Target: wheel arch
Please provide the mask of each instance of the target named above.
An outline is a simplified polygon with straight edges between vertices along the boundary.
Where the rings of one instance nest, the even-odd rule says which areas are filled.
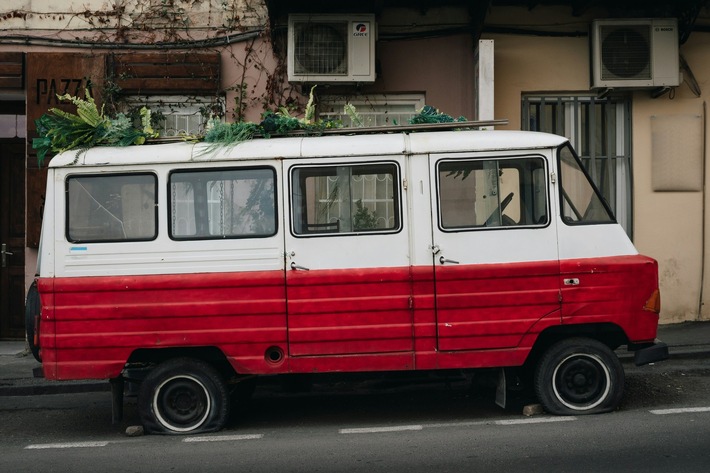
[[[136,349],[131,354],[126,363],[126,370],[139,369],[156,365],[175,358],[188,358],[200,360],[211,365],[226,379],[234,377],[237,373],[229,362],[222,350],[215,346],[198,346],[194,347],[143,348]]]
[[[525,362],[525,366],[530,367],[534,367],[546,350],[559,341],[570,338],[588,338],[593,339],[605,344],[613,351],[620,346],[629,343],[628,337],[620,326],[612,323],[596,323],[594,324],[583,324],[561,325],[550,327],[540,333],[531,350]]]

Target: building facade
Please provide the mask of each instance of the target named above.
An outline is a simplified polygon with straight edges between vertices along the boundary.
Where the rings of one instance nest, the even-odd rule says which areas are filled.
[[[3,259],[0,287],[0,338],[22,338],[24,322],[24,293],[34,277],[44,194],[45,174],[30,143],[36,135],[35,120],[52,107],[73,109],[57,99],[57,94],[83,95],[87,88],[108,114],[119,111],[130,114],[147,104],[162,135],[201,134],[210,116],[230,121],[259,121],[264,111],[284,107],[296,114],[302,111],[314,84],[318,115],[349,121],[342,105],[352,103],[368,126],[403,123],[426,103],[454,117],[508,119],[503,128],[548,131],[569,137],[639,251],[659,260],[663,302],[662,323],[710,319],[705,302],[710,296],[707,216],[710,202],[706,192],[706,107],[702,93],[710,78],[710,62],[706,60],[710,37],[710,14],[704,1],[663,2],[549,1],[542,2],[453,0],[443,1],[370,0],[337,2],[268,0],[158,0],[84,1],[7,0],[0,9],[0,231]],[[667,36],[646,38],[630,56],[641,61],[619,71],[621,84],[595,76],[605,54],[613,61],[621,44],[604,51],[600,32],[604,26],[634,35],[644,26]],[[349,50],[333,36],[332,25],[346,24],[368,45]],[[649,64],[664,70],[672,79],[652,84],[632,80],[649,72]],[[350,71],[361,70],[364,75],[341,78],[340,56],[353,60]],[[672,51],[658,59],[642,46],[665,45]],[[312,18],[317,27],[298,30],[297,19]],[[302,40],[306,33],[315,39],[315,45],[292,46]],[[298,66],[313,70],[299,76]]]

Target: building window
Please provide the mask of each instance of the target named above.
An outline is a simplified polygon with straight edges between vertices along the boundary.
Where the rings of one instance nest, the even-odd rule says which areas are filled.
[[[344,110],[344,106],[349,103],[356,107],[357,113],[362,120],[362,126],[378,126],[407,124],[409,119],[413,117],[425,104],[424,94],[398,94],[396,95],[349,96],[324,96],[319,101],[318,112],[321,119],[341,120],[344,126],[354,126],[351,118]]]
[[[25,102],[18,100],[8,100],[6,101],[0,101],[0,138],[26,138],[26,130],[27,126],[25,112]]]
[[[26,138],[26,115],[10,115],[0,114],[0,138]]]
[[[127,110],[138,109],[144,106],[151,110],[155,129],[164,137],[184,135],[203,135],[207,121],[210,117],[224,117],[225,104],[221,97],[209,96],[131,96],[124,99]]]
[[[587,171],[614,213],[616,219],[630,236],[632,235],[632,206],[630,124],[630,101],[624,97],[609,97],[601,99],[595,96],[583,95],[548,95],[528,94],[523,96],[522,117],[522,125],[523,129],[553,133],[567,137],[574,147]]]

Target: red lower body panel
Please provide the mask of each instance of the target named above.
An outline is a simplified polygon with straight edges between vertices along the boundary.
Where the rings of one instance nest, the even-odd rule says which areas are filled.
[[[635,255],[603,258],[561,261],[562,295],[562,316],[564,324],[584,324],[611,323],[621,327],[631,342],[639,343],[652,341],[656,338],[659,314],[644,308],[654,291],[658,289],[658,268],[656,260],[643,256]]]
[[[537,263],[459,266],[443,268],[426,267],[325,271],[282,271],[113,277],[39,278],[42,308],[39,340],[47,379],[104,379],[118,376],[134,350],[180,347],[215,347],[222,351],[239,374],[270,374],[292,372],[361,371],[521,366],[541,331],[560,324],[614,323],[627,333],[631,341],[649,341],[655,337],[658,315],[643,308],[658,283],[656,262],[640,256]],[[276,347],[286,355],[274,362],[266,354]],[[567,279],[579,279],[579,285],[564,285]]]

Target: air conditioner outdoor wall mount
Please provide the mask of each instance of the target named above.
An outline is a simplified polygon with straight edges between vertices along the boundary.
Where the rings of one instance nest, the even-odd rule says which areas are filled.
[[[651,19],[615,19],[597,20],[592,23],[590,40],[591,44],[591,87],[599,89],[628,88],[665,88],[678,86],[680,82],[678,30],[676,18],[653,18]]]
[[[287,64],[288,80],[292,82],[317,83],[366,83],[375,81],[375,58],[376,24],[374,14],[290,14],[288,21],[288,60]]]

